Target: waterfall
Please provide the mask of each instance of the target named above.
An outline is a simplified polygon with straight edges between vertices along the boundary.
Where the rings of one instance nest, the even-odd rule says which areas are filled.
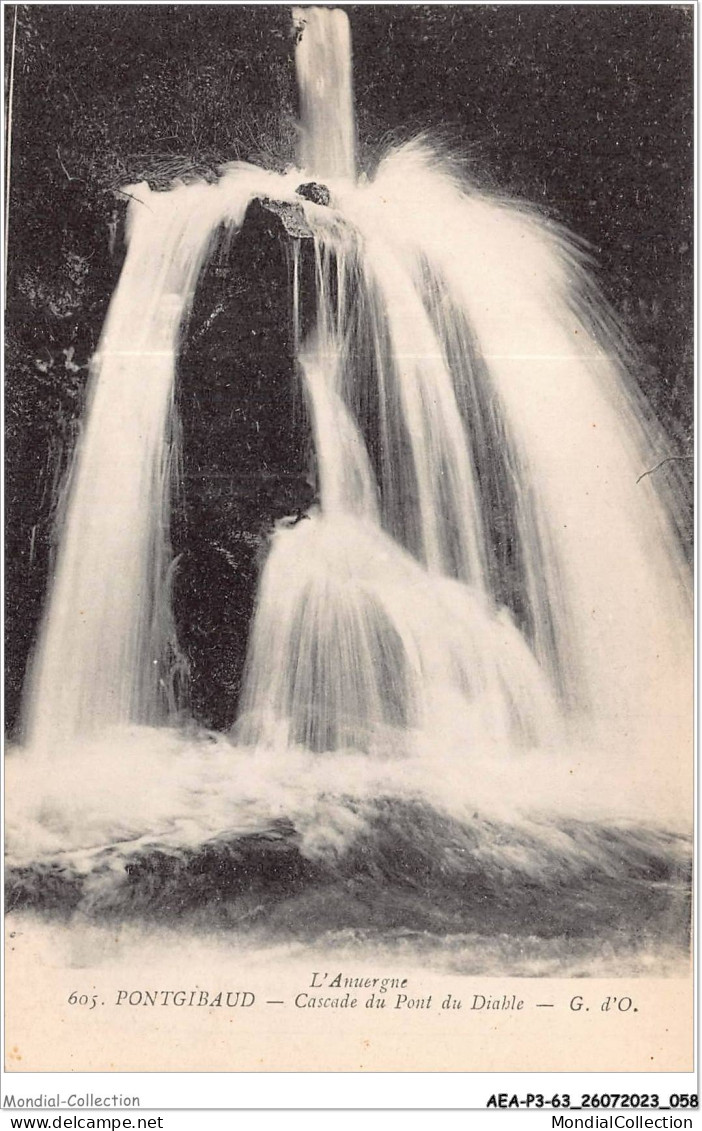
[[[559,734],[556,700],[530,649],[505,610],[494,607],[480,567],[480,521],[466,440],[450,378],[422,302],[400,270],[386,291],[369,282],[365,289],[365,310],[356,328],[350,325],[351,296],[364,289],[363,270],[369,268],[349,232],[334,225],[316,236],[317,325],[299,358],[314,432],[320,487],[320,509],[292,528],[279,528],[263,575],[251,641],[248,675],[239,736],[257,744],[304,745],[314,750],[395,748],[395,752],[409,749],[406,736],[442,727],[445,711],[463,712],[466,746],[552,743]],[[398,527],[396,515],[384,523],[380,512],[385,483],[378,483],[352,406],[359,386],[373,378],[381,422],[394,412],[408,439],[406,452],[381,453],[381,463],[399,470],[399,513],[420,536],[415,555],[390,534]],[[373,325],[389,325],[388,352],[377,342],[371,371],[360,369],[356,335],[366,349],[373,340]]]
[[[487,192],[424,137],[388,148],[377,166],[357,172],[348,19],[332,8],[295,9],[301,120],[296,166],[279,173],[236,161],[219,169],[216,183],[179,183],[167,192],[129,185],[126,258],[92,365],[81,434],[59,504],[56,555],[24,697],[24,740],[6,759],[8,909],[22,918],[16,941],[34,961],[42,918],[49,919],[52,966],[78,962],[97,986],[106,955],[115,971],[162,951],[167,928],[233,963],[268,951],[270,962],[317,953],[445,972],[506,977],[688,975],[692,708],[691,594],[673,487],[665,496],[656,472],[666,445],[637,388],[635,365],[572,237],[528,206]],[[217,734],[197,697],[211,675],[210,697],[231,696]],[[227,450],[208,484],[212,421]]]
[[[233,166],[217,185],[181,186],[168,193],[151,192],[146,184],[129,187],[128,252],[97,352],[92,361],[87,409],[66,492],[65,514],[52,584],[25,697],[24,724],[28,746],[45,753],[64,747],[75,737],[125,723],[159,724],[178,716],[178,653],[169,601],[169,516],[172,478],[177,468],[173,399],[175,364],[180,335],[199,273],[219,224],[240,227],[249,200],[269,187],[270,175],[254,166]]]
[[[322,178],[342,178],[353,180],[356,175],[354,110],[353,106],[350,31],[348,17],[338,8],[293,8],[293,20],[299,36],[296,54],[296,69],[300,101],[300,144],[299,161],[301,169]]]
[[[118,724],[166,724],[180,718],[178,652],[169,604],[169,502],[176,459],[173,389],[180,333],[218,228],[240,229],[249,202],[262,195],[302,207],[313,240],[295,243],[289,308],[297,323],[298,362],[314,438],[319,503],[296,524],[282,523],[272,536],[259,587],[236,740],[257,747],[408,754],[457,739],[461,758],[532,748],[556,750],[586,736],[624,759],[654,757],[666,735],[688,733],[689,585],[670,514],[645,470],[655,464],[655,444],[605,313],[593,308],[584,266],[566,234],[524,207],[491,197],[458,175],[422,140],[390,150],[371,177],[356,182],[349,23],[339,10],[296,9],[301,116],[300,169],[279,174],[235,163],[212,185],[181,186],[165,194],[132,187],[128,254],[93,366],[90,400],[69,486],[56,569],[27,696],[28,744],[45,752]],[[305,176],[328,181],[331,201],[324,206],[296,193]],[[301,289],[300,256],[313,256],[314,295]]]

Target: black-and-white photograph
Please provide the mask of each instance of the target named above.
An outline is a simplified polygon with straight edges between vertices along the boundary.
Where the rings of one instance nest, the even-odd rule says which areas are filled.
[[[436,1050],[423,1061],[421,1012],[436,1009],[420,978],[471,986],[463,1010],[517,1009],[499,980],[604,979],[688,979],[692,856],[693,230],[693,6],[677,4],[33,4],[5,5],[5,420],[7,1069],[143,1069],[124,1032],[148,1029],[159,993],[206,994],[205,1013],[233,1007],[216,993],[247,992],[248,969],[289,979],[262,1004],[261,1031],[337,1019],[364,978],[413,1033],[411,1068],[437,1067]],[[220,1068],[222,1053],[170,1045],[164,1032],[153,1067]],[[64,1037],[94,1010],[121,1035],[114,1048]],[[32,993],[47,980],[64,994],[41,1004],[42,1036],[31,1020]],[[589,1064],[576,1037],[558,1053],[572,1071]],[[293,1058],[283,1067],[329,1070],[347,1061]],[[395,1034],[392,1052],[381,1048],[374,1068],[404,1067]],[[662,1049],[662,1065],[689,1061],[692,1046]]]

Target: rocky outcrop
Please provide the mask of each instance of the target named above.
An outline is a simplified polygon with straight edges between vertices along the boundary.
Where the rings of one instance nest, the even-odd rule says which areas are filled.
[[[190,709],[199,723],[224,731],[234,722],[260,568],[265,558],[268,539],[278,518],[307,509],[315,495],[310,436],[293,350],[291,240],[311,237],[301,206],[261,198],[251,203],[240,234],[232,241],[223,230],[217,247],[199,282],[178,370],[176,397],[180,419],[183,484],[175,501],[172,536],[174,556],[173,601],[179,643],[189,667]]]
[[[306,220],[302,206],[295,203],[274,200],[270,198],[261,198],[252,202],[247,213],[246,221],[250,225],[261,222],[266,225],[265,218],[257,218],[257,214],[262,211],[270,213],[280,220],[284,234],[293,238],[307,239],[312,237],[312,232]],[[268,225],[269,234],[275,235],[275,230],[271,231],[272,226]]]
[[[307,182],[299,186],[296,190],[297,195],[309,200],[314,203],[325,206],[329,206],[331,198],[330,192],[326,185],[315,182]]]

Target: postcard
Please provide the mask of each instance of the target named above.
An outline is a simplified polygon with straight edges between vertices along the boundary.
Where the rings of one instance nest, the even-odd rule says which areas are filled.
[[[693,815],[692,596],[693,397],[692,384],[693,4],[47,5],[6,6],[6,763],[6,1067],[21,1094],[23,1073],[230,1072],[690,1072],[692,1068],[691,888]],[[65,1086],[47,1081],[44,1107],[63,1106]]]

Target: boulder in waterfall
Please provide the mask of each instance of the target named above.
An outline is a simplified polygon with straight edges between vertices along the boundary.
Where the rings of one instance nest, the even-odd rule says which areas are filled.
[[[312,238],[313,234],[307,223],[302,206],[295,203],[280,201],[262,197],[253,201],[249,207],[247,217],[251,221],[251,214],[257,210],[264,210],[278,218],[285,234],[294,238]],[[280,229],[280,225],[275,225],[272,234],[277,235]]]
[[[325,206],[330,204],[331,197],[330,192],[326,185],[315,182],[310,182],[300,185],[296,190],[296,194],[314,203]]]

